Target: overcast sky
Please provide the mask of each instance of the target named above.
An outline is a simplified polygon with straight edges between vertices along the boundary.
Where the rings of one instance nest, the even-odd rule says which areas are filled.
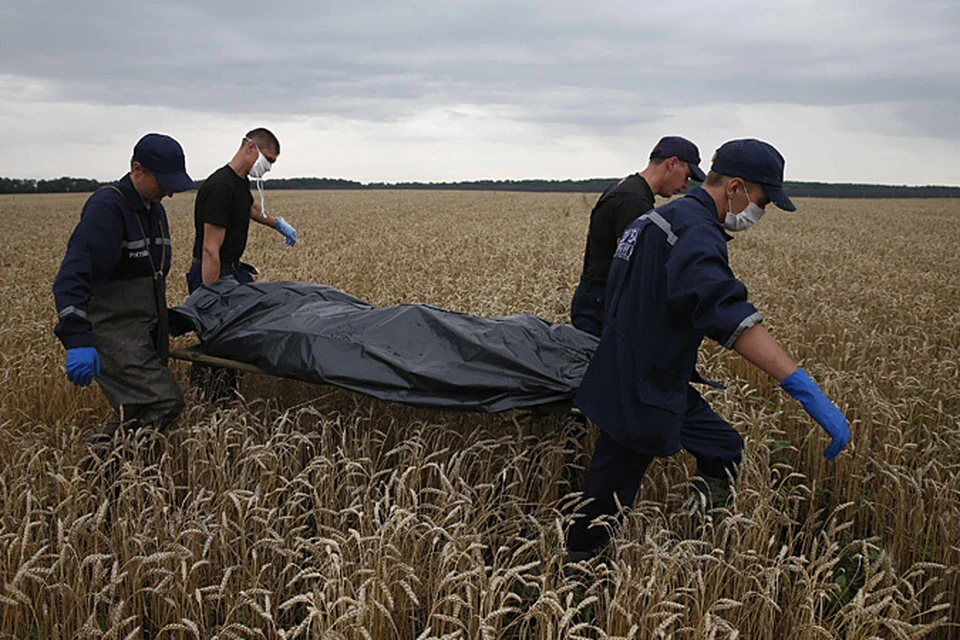
[[[30,178],[69,176],[114,179],[125,172],[134,142],[152,130],[173,135],[185,148],[190,175],[200,180],[230,159],[245,131],[259,125],[272,129],[281,140],[281,158],[268,177],[318,176],[380,181],[614,177],[641,169],[660,135],[684,135],[699,145],[705,170],[715,149],[727,139],[756,136],[775,145],[787,159],[786,179],[837,182],[960,185],[960,0],[827,0],[623,2],[405,0],[252,2],[247,0],[175,2],[0,0],[0,176]]]

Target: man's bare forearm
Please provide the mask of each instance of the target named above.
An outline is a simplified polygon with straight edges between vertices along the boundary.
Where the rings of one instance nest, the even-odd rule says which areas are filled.
[[[267,213],[262,211],[260,206],[257,202],[251,206],[250,215],[251,220],[269,227],[272,228],[276,228],[277,221],[274,217]]]
[[[756,324],[748,329],[738,338],[733,347],[741,356],[780,382],[797,370],[798,366],[782,349],[776,341],[761,324]]]
[[[225,228],[207,223],[204,223],[204,231],[201,270],[202,279],[204,284],[211,284],[219,280],[221,267],[220,252],[225,236],[226,232]]]
[[[202,278],[204,284],[211,284],[215,282],[219,279],[220,269],[220,261],[219,252],[211,253],[205,248],[203,253],[202,262]]]

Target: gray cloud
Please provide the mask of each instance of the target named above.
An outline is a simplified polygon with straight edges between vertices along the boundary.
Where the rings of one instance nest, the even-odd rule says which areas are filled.
[[[117,105],[159,105],[221,113],[282,113],[392,122],[434,106],[466,104],[493,105],[508,110],[516,120],[604,133],[658,117],[680,106],[758,102],[824,106],[904,103],[871,122],[885,133],[912,132],[960,137],[956,126],[945,122],[942,106],[960,103],[960,2],[882,0],[862,9],[838,7],[828,2],[789,1],[762,5],[750,2],[702,3],[699,12],[688,5],[622,7],[620,3],[540,2],[450,2],[278,3],[271,5],[249,1],[127,3],[113,0],[90,5],[40,0],[6,10],[0,35],[0,74],[45,81],[51,100]]]

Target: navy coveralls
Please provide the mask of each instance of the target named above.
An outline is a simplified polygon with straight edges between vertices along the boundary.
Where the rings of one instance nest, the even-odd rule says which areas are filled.
[[[571,551],[588,551],[604,543],[610,535],[605,526],[587,527],[594,517],[617,514],[615,495],[622,506],[630,506],[652,457],[669,457],[684,447],[696,457],[700,474],[721,478],[735,471],[744,446],[741,436],[711,409],[690,383],[703,381],[695,371],[698,348],[705,335],[730,349],[744,331],[763,319],[747,298],[747,290],[730,269],[724,233],[712,197],[699,187],[685,197],[653,210],[628,226],[615,253],[608,280],[605,320],[601,339],[573,402],[602,430],[586,478],[585,496],[593,499],[573,525],[567,539]]]
[[[54,331],[66,349],[95,346],[101,358],[101,373],[97,381],[119,420],[135,420],[161,428],[176,418],[183,406],[183,395],[166,363],[166,304],[163,278],[155,278],[155,269],[167,275],[171,262],[171,242],[165,210],[159,202],[146,209],[128,174],[119,181],[92,194],[83,207],[81,217],[68,242],[66,253],[54,282],[53,291],[59,320]]]

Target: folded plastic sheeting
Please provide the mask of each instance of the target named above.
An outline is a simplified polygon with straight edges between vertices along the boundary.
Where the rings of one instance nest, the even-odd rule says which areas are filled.
[[[250,364],[274,375],[311,382],[331,384],[387,400],[451,410],[493,412],[570,400],[576,392],[598,339],[567,325],[551,324],[529,313],[493,319],[452,312],[421,303],[379,308],[328,286],[299,282],[239,284],[230,279],[197,289],[183,305],[170,310],[173,335],[195,331],[208,354]]]

